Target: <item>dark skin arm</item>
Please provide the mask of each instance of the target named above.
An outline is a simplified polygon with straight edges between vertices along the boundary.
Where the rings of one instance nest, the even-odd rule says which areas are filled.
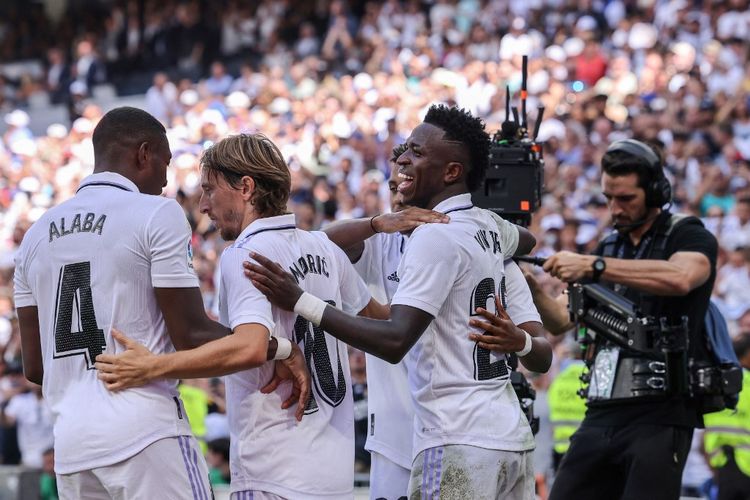
[[[518,245],[515,253],[513,254],[516,256],[526,255],[530,254],[533,249],[536,245],[536,239],[532,233],[525,228],[518,225],[519,236]]]
[[[449,222],[449,217],[441,213],[414,207],[410,207],[398,212],[378,215],[373,218],[364,218],[338,221],[326,226],[323,230],[332,242],[341,248],[347,255],[352,262],[356,262],[361,256],[364,249],[364,241],[377,233],[387,233],[404,232],[412,230],[418,226],[427,223],[445,223]]]
[[[40,339],[40,332],[38,314],[38,309],[34,306],[22,307],[17,309],[21,338],[22,357],[24,374],[29,381],[41,385],[43,378],[43,368]]]
[[[390,320],[380,320],[354,316],[330,306],[326,306],[320,326],[328,333],[354,347],[392,363],[398,363],[417,341],[426,328],[434,318],[429,314],[419,309],[403,305],[395,305],[390,308]],[[252,252],[251,257],[262,265],[245,262],[246,274],[257,288],[268,298],[271,303],[285,310],[292,311],[297,301],[303,292],[296,283],[293,277],[277,264],[258,254]]]

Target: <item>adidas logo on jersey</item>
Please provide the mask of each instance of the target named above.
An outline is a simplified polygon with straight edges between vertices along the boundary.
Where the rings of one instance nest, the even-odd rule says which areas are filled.
[[[398,276],[396,271],[393,272],[393,273],[388,276],[387,277],[388,280],[396,282],[400,282],[400,280]]]

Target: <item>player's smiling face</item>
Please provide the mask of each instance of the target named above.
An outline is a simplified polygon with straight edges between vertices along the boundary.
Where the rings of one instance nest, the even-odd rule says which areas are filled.
[[[443,140],[445,132],[439,127],[426,123],[422,123],[413,130],[411,135],[407,141],[407,150],[396,160],[399,166],[398,175],[399,184],[398,191],[402,196],[403,204],[423,208],[433,208],[430,201],[445,188],[445,183],[443,178],[444,168],[449,160],[446,154],[446,146]]]
[[[240,190],[231,186],[219,172],[210,172],[203,168],[201,174],[201,186],[203,191],[199,203],[200,212],[208,215],[219,230],[222,238],[227,241],[236,240],[243,228],[243,212],[245,203]]]

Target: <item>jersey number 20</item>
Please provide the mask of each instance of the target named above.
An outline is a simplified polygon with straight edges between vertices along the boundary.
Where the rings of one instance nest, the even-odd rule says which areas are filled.
[[[330,406],[335,407],[342,403],[346,394],[346,381],[343,371],[340,354],[337,349],[336,355],[337,359],[337,372],[334,379],[334,374],[331,359],[326,341],[326,335],[322,328],[314,325],[301,316],[297,316],[294,327],[295,339],[298,344],[304,341],[304,353],[307,366],[312,378],[314,387],[305,409],[305,414],[315,413],[319,409],[315,394]],[[325,301],[335,307],[335,302],[329,300]]]
[[[60,271],[60,276],[58,284],[55,317],[55,358],[83,355],[86,361],[87,369],[93,369],[96,356],[100,354],[106,346],[106,342],[103,330],[99,328],[97,323],[92,299],[90,262],[80,262],[63,266]],[[76,318],[73,317],[74,307],[78,314]],[[76,323],[76,330],[72,329],[74,319]]]
[[[474,376],[475,380],[486,380],[498,378],[503,378],[508,376],[508,367],[505,359],[500,359],[491,363],[491,352],[484,348],[474,345]],[[478,316],[474,309],[481,307],[489,311],[495,311],[495,283],[493,278],[485,278],[476,286],[473,292],[470,308],[470,316]],[[502,290],[497,292],[504,296]]]

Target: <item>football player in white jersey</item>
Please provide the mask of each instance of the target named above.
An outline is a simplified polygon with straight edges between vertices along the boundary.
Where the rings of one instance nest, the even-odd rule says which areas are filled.
[[[311,396],[302,407],[305,418],[297,425],[292,411],[278,408],[287,397],[286,406],[294,399],[288,384],[278,385],[280,372],[271,363],[227,377],[227,401],[231,438],[230,464],[232,498],[236,500],[282,498],[349,499],[353,496],[354,462],[353,401],[346,345],[304,318],[275,307],[243,276],[242,263],[252,251],[273,255],[289,270],[302,288],[323,298],[330,304],[350,313],[372,312],[381,317],[387,316],[371,299],[370,294],[343,252],[322,233],[296,229],[294,215],[285,212],[290,189],[290,173],[280,151],[267,137],[255,134],[228,137],[206,150],[201,160],[202,199],[199,207],[219,226],[223,239],[236,241],[221,256],[220,320],[230,328],[249,323],[259,326],[255,339],[247,341],[267,342],[269,331],[279,337],[279,349],[290,344],[301,345],[314,382]],[[225,366],[235,354],[230,350],[216,348],[208,350],[215,341],[197,349],[156,357],[141,346],[125,340],[131,350],[118,357],[100,357],[97,366],[114,389],[164,377],[186,377],[204,376],[203,370]]]
[[[411,468],[413,406],[409,392],[405,360],[393,365],[367,353],[368,401],[368,435],[365,447],[371,454],[369,493],[372,500],[398,500],[406,498]],[[405,208],[398,190],[398,158],[407,148],[405,143],[393,149],[390,161],[392,170],[388,183],[390,194],[391,213],[363,219],[340,221],[327,226],[324,230],[331,240],[342,247],[369,288],[374,298],[382,303],[390,303],[400,280],[397,272],[407,238],[414,228],[424,223],[449,221],[448,215],[436,220],[438,213],[413,207]],[[542,325],[528,286],[519,268],[511,259],[505,262],[505,286],[501,285],[501,290],[507,290],[502,302],[507,303],[508,314],[514,324],[534,335],[543,335]],[[485,329],[490,329],[492,335],[472,334],[471,338],[489,350],[500,350],[509,328],[503,320],[493,316]],[[501,231],[508,222],[493,214]]]
[[[407,244],[398,272],[400,283],[392,301],[389,320],[360,319],[327,306],[324,301],[303,292],[279,265],[261,255],[251,254],[261,265],[245,263],[250,278],[274,303],[298,313],[349,344],[395,364],[407,354],[409,384],[415,405],[414,445],[409,497],[442,496],[534,499],[534,481],[532,465],[533,436],[510,383],[506,354],[514,351],[529,370],[545,372],[551,363],[551,349],[547,341],[515,327],[506,353],[495,353],[466,340],[465,329],[471,318],[478,316],[483,308],[493,310],[502,279],[504,255],[514,253],[512,231],[499,232],[496,222],[487,212],[472,206],[470,192],[479,186],[488,163],[489,138],[481,121],[460,109],[432,106],[407,141],[408,150],[398,158],[400,183],[398,188],[406,204],[450,214],[449,224],[426,224],[415,229]]]
[[[15,296],[22,339],[24,369],[28,379],[41,385],[54,417],[55,462],[60,496],[64,499],[154,498],[207,499],[212,497],[205,461],[193,437],[174,381],[157,381],[138,389],[111,394],[97,378],[93,360],[99,353],[116,351],[112,328],[124,329],[155,353],[166,353],[227,335],[228,329],[206,317],[198,280],[192,268],[189,225],[180,206],[173,200],[160,196],[171,155],[164,127],[146,111],[125,107],[112,110],[101,119],[93,133],[95,172],[83,180],[75,196],[45,213],[26,234],[16,259]],[[257,355],[265,360],[272,353],[265,349]]]

